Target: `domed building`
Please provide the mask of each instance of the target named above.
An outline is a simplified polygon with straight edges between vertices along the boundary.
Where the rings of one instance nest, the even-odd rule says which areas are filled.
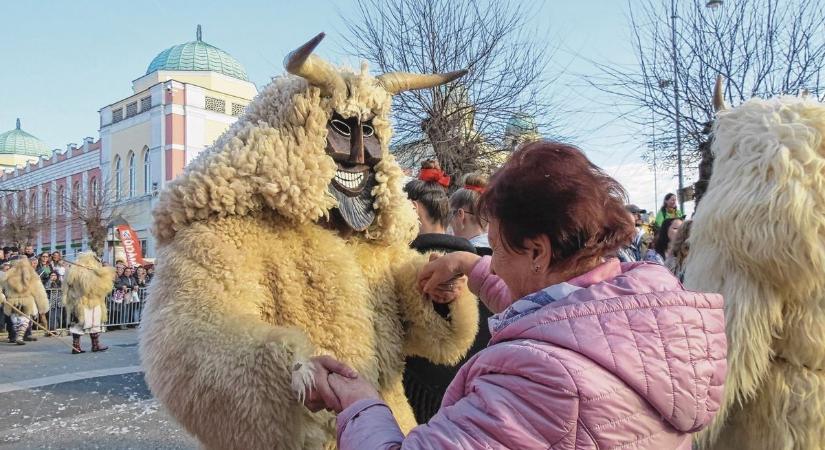
[[[255,85],[249,81],[246,70],[240,62],[229,53],[203,40],[202,26],[198,25],[194,40],[171,46],[157,53],[148,64],[144,73],[132,82],[132,94],[100,109],[101,166],[105,182],[122,217],[132,227],[141,243],[143,254],[154,256],[152,238],[150,232],[152,207],[160,190],[183,171],[184,167],[202,151],[213,143],[241,114],[257,93]]]
[[[535,118],[525,113],[517,113],[512,116],[507,123],[504,136],[505,144],[511,151],[523,143],[535,141],[541,138]]]
[[[14,129],[0,134],[0,171],[26,165],[28,163],[38,161],[41,156],[51,156],[51,151],[43,141],[28,133],[22,129],[20,119],[18,118]]]

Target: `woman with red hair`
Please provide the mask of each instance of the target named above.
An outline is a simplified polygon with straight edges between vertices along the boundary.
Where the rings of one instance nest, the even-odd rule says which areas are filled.
[[[433,292],[437,285],[463,274],[469,276],[469,286],[495,314],[489,321],[492,338],[488,346],[467,362],[450,385],[437,414],[428,423],[412,430],[405,438],[390,411],[369,383],[347,369],[327,376],[328,405],[337,411],[338,445],[341,450],[452,448],[475,449],[580,449],[584,448],[691,449],[691,434],[708,426],[719,407],[725,371],[726,344],[721,296],[686,291],[664,266],[644,263],[621,264],[609,255],[634,236],[634,228],[624,209],[624,190],[575,147],[552,142],[535,142],[517,150],[494,176],[481,198],[481,213],[488,219],[492,257],[459,252],[440,257],[424,268],[418,277],[424,292]]]

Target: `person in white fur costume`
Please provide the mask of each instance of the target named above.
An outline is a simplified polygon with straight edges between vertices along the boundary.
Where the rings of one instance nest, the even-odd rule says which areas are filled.
[[[825,263],[825,105],[814,100],[790,96],[749,100],[734,109],[724,109],[721,92],[721,80],[717,80],[715,103],[718,109],[712,148],[715,158],[708,189],[696,211],[690,238],[691,251],[687,258],[685,286],[692,290],[721,293],[725,298],[729,372],[726,380],[725,397],[714,424],[696,439],[702,449],[809,450],[825,448]]]
[[[456,363],[470,346],[477,331],[478,312],[475,300],[460,284],[446,287],[453,295],[446,317],[437,313],[432,300],[417,291],[417,272],[429,259],[407,247],[417,232],[414,212],[401,189],[403,173],[388,150],[391,131],[389,116],[392,95],[404,90],[436,87],[463,74],[426,75],[394,73],[372,77],[363,65],[360,72],[336,69],[312,53],[323,33],[291,54],[284,65],[293,76],[275,78],[249,106],[243,116],[209,149],[201,153],[162,194],[154,213],[159,262],[141,326],[140,351],[148,385],[172,415],[208,449],[315,449],[335,447],[334,414],[322,410],[310,376],[326,376],[320,355],[329,355],[353,367],[379,390],[407,431],[416,424],[402,386],[404,358],[413,354],[441,363]]]
[[[101,262],[93,252],[83,252],[69,268],[63,283],[63,295],[64,303],[71,318],[70,330],[73,339],[72,354],[84,353],[80,341],[82,335],[89,333],[92,345],[90,349],[94,352],[106,351],[108,347],[100,343],[99,336],[102,329],[102,323],[107,316],[106,297],[112,290],[115,273],[115,268],[103,266]]]

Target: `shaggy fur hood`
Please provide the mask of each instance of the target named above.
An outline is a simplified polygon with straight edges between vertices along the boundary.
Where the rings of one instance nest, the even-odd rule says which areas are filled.
[[[302,78],[291,76],[277,77],[252,102],[245,113],[213,146],[201,153],[169,187],[163,191],[158,205],[153,213],[155,221],[154,233],[160,245],[166,245],[178,231],[198,221],[222,217],[252,215],[273,211],[280,217],[296,224],[312,222],[328,216],[330,209],[336,206],[336,199],[326,191],[337,168],[331,157],[326,155],[327,124],[334,111],[345,117],[373,118],[373,126],[383,149],[383,159],[375,168],[378,185],[374,188],[376,219],[363,237],[367,239],[387,243],[410,242],[415,234],[415,217],[401,189],[403,173],[388,150],[391,133],[389,118],[391,97],[367,71],[365,64],[360,73],[341,71],[348,89],[346,98],[340,91],[328,98],[321,97],[319,88],[311,86]]]

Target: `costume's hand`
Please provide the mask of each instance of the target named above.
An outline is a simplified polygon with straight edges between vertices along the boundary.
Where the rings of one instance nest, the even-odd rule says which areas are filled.
[[[329,386],[328,376],[332,373],[340,374],[342,377],[353,378],[358,376],[355,371],[344,364],[329,356],[313,357],[310,361],[313,366],[313,385],[306,391],[304,404],[310,411],[315,412],[325,409],[338,411],[342,408],[336,395]]]
[[[334,393],[340,401],[340,409],[336,409],[335,412],[339,413],[351,405],[360,400],[368,399],[381,400],[380,396],[373,386],[362,377],[354,378],[346,378],[336,374],[329,374],[329,385]]]

